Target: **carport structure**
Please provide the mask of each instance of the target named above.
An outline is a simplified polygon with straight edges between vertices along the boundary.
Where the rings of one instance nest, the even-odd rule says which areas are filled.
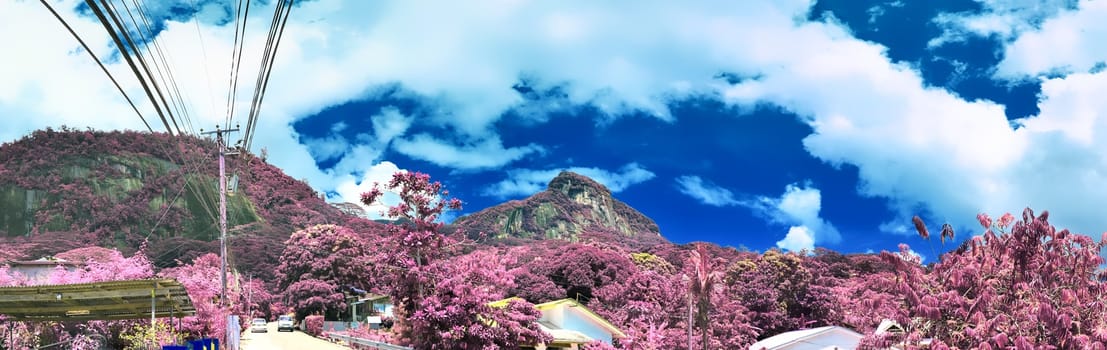
[[[4,315],[10,321],[28,321],[32,322],[53,321],[79,321],[139,319],[150,318],[152,323],[154,318],[167,317],[181,317],[194,315],[196,311],[187,292],[182,284],[174,279],[144,279],[73,284],[8,287],[0,287],[0,315]]]

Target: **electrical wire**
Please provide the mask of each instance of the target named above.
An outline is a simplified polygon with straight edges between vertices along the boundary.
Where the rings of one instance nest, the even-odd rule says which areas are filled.
[[[136,75],[141,76],[143,71],[148,79],[162,106],[166,107],[165,111],[179,135],[181,133],[180,128],[172,111],[168,109],[169,104],[166,100],[154,77],[139,50],[117,14],[113,4],[107,0],[101,0],[106,12],[121,34],[127,45],[121,52],[125,52],[129,50],[135,55],[139,64],[142,68],[142,72],[136,72]]]
[[[248,16],[250,2],[246,1],[245,11],[243,11],[242,0],[238,0],[235,22],[235,35],[232,50],[231,64],[228,85],[228,91],[226,117],[226,125],[229,129],[233,120],[234,112],[234,104],[237,97],[237,90],[239,70],[241,63],[241,58],[245,40],[245,32]]]
[[[60,15],[49,4],[46,0],[40,0],[43,5],[55,16],[69,32],[82,46],[98,65],[101,69],[109,78],[120,93],[122,95],[150,132],[154,131],[131,99],[122,88],[118,82],[102,62],[88,46],[84,41]]]
[[[134,27],[142,45],[145,49],[146,55],[149,55],[155,71],[169,94],[169,101],[176,113],[184,119],[186,128],[190,126],[191,121],[186,116],[187,107],[180,95],[174,81],[166,77],[172,77],[171,68],[165,60],[165,56],[160,50],[155,37],[145,13],[136,1],[132,0],[136,9],[132,12],[130,6],[128,6],[126,0],[120,0],[123,6]],[[140,25],[133,12],[138,12],[141,19],[144,25]],[[152,82],[157,85],[157,80],[151,75]],[[152,41],[156,50],[151,50],[150,45]],[[135,54],[142,58],[142,51]],[[145,33],[141,28],[145,27]],[[167,104],[166,109],[171,108]]]
[[[97,17],[106,29],[122,55],[138,79],[140,84],[148,97],[152,102],[156,101],[150,88],[143,78],[128,51],[125,47],[119,35],[113,28],[104,13],[104,10],[97,5],[94,0],[85,0],[86,3]],[[170,125],[168,120],[158,104],[154,102],[154,107],[169,134],[173,136],[173,130]]]
[[[154,48],[153,52],[147,45],[146,50],[159,59],[168,79],[162,77],[163,81],[167,81],[171,88],[170,95],[175,97],[179,108],[178,113],[184,118],[184,123],[191,134],[195,134],[195,126],[192,120],[190,109],[180,89],[176,79],[176,75],[171,64],[172,58],[167,49],[163,51],[162,47],[159,43],[159,37],[155,36],[151,26],[149,18],[151,17],[143,5],[136,0],[131,0],[140,16],[150,37],[150,42]]]
[[[295,0],[284,1],[280,0],[276,8],[271,26],[269,36],[259,72],[258,81],[255,86],[255,92],[244,136],[244,147],[247,151],[251,148],[260,108],[262,104],[277,51],[293,5]]]

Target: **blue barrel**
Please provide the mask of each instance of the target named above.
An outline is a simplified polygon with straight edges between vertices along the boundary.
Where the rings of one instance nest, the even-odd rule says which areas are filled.
[[[189,341],[188,348],[190,350],[219,350],[219,342],[217,338],[205,338],[203,339]]]
[[[162,350],[188,350],[188,347],[184,345],[164,345],[163,347],[162,345]]]

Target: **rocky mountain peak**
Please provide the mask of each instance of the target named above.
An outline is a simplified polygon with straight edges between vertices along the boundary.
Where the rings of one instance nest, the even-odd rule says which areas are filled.
[[[642,236],[659,237],[659,228],[654,221],[626,204],[612,197],[611,191],[603,185],[588,177],[564,170],[550,182],[546,190],[522,200],[514,200],[459,218],[455,223],[472,234],[480,232],[495,237],[512,237],[546,239],[574,239],[581,233],[590,231],[615,233],[629,237]]]
[[[585,205],[592,205],[601,202],[609,201],[612,198],[611,193],[605,186],[588,177],[569,171],[563,171],[557,176],[551,180],[547,188],[547,191],[560,193],[571,198],[574,202]]]

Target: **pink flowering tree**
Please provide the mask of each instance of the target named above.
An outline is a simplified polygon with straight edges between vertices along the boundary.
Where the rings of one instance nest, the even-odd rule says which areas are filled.
[[[1107,319],[1102,312],[1107,306],[1107,296],[1104,281],[1107,277],[1099,267],[1105,262],[1099,254],[1105,241],[1096,242],[1087,236],[1056,229],[1049,224],[1047,211],[1037,216],[1027,208],[1018,222],[1009,213],[994,222],[986,215],[978,216],[985,232],[973,237],[955,251],[946,254],[930,269],[924,269],[903,255],[884,254],[885,260],[895,266],[898,277],[894,286],[901,297],[902,308],[894,318],[904,332],[870,336],[862,343],[868,348],[879,348],[894,344],[916,349],[923,339],[930,339],[930,349],[965,348],[991,349],[1006,348],[1031,349],[1061,349],[1065,348],[1104,349],[1107,342]],[[928,238],[925,226],[918,222],[920,236]],[[943,236],[952,237],[952,230],[943,230]]]
[[[507,257],[480,251],[451,260],[458,242],[441,233],[444,224],[437,220],[444,211],[461,209],[461,201],[450,197],[439,182],[431,182],[428,175],[416,172],[398,172],[383,188],[398,193],[401,203],[389,208],[387,215],[397,221],[389,226],[395,246],[384,260],[389,264],[390,295],[396,304],[397,321],[393,328],[398,331],[400,340],[421,349],[481,348],[511,347],[548,340],[537,328],[538,311],[525,301],[514,301],[501,308],[488,306],[489,302],[505,297],[502,293],[513,286],[514,279],[505,266],[513,263]],[[385,193],[377,183],[373,189],[363,195],[362,202],[372,206]]]
[[[182,318],[181,323],[181,331],[186,337],[197,338],[205,337],[212,338],[217,338],[224,342],[227,328],[242,329],[248,320],[240,320],[241,324],[233,325],[228,325],[226,321],[226,315],[233,314],[241,315],[246,313],[247,305],[245,290],[258,282],[246,283],[235,274],[228,274],[227,300],[220,300],[221,282],[220,257],[214,254],[205,254],[195,259],[192,263],[162,270],[159,275],[165,277],[175,278],[185,287],[197,311],[196,315]]]
[[[440,349],[473,348],[513,348],[523,344],[535,344],[549,341],[550,337],[539,329],[536,321],[542,315],[526,300],[513,300],[502,306],[491,306],[489,302],[505,298],[503,291],[510,289],[515,281],[505,266],[513,264],[512,257],[484,250],[451,259],[448,263],[436,264],[433,269],[437,280],[432,293],[423,300],[420,307],[409,318],[413,330],[417,330],[415,345],[420,348]]]
[[[334,225],[317,225],[293,233],[287,241],[285,249],[281,256],[277,273],[278,287],[285,292],[299,318],[316,313],[338,314],[346,309],[345,295],[339,289],[345,287],[353,287],[364,290],[369,290],[376,286],[376,271],[372,257],[371,242],[345,227]]]
[[[822,264],[805,255],[782,252],[774,249],[767,251],[762,255],[736,261],[729,268],[727,273],[728,293],[733,299],[740,300],[750,311],[750,315],[753,326],[760,329],[759,337],[763,338],[798,329],[839,324],[840,317],[834,287],[840,282],[832,276],[822,275],[827,271]]]
[[[362,194],[362,202],[367,205],[375,205],[383,196],[385,190],[397,193],[401,200],[399,204],[390,207],[385,215],[397,221],[388,226],[395,245],[394,249],[389,249],[385,258],[390,268],[390,295],[396,306],[397,319],[393,329],[399,332],[401,340],[410,340],[414,330],[408,326],[407,319],[419,308],[422,301],[427,295],[432,281],[431,264],[444,256],[450,239],[440,232],[444,224],[438,221],[439,216],[446,210],[460,210],[462,201],[451,197],[438,181],[431,182],[429,175],[420,172],[396,172],[389,182],[383,185],[375,184],[370,191]]]
[[[653,350],[683,348],[687,343],[687,317],[672,317],[676,315],[687,315],[686,289],[682,288],[683,283],[678,275],[666,275],[650,269],[636,273],[624,281],[602,287],[596,293],[596,302],[591,304],[594,311],[616,325],[622,325],[622,330],[627,334],[627,338],[619,340],[620,345],[629,349]]]

